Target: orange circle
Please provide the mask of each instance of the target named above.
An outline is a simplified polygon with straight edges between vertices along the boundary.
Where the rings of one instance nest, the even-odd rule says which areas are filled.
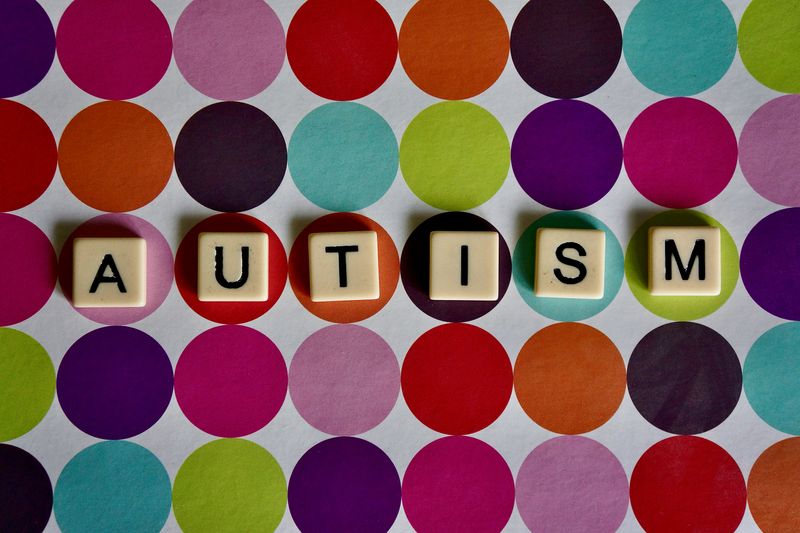
[[[131,211],[149,203],[163,190],[171,174],[173,162],[173,146],[170,136],[157,117],[146,109],[130,102],[109,101],[98,103],[88,107],[76,115],[66,126],[59,144],[59,167],[65,184],[78,199],[96,209],[113,212]]]
[[[409,78],[422,90],[436,97],[453,100],[465,99],[476,95],[486,90],[498,79],[506,65],[509,52],[509,36],[505,21],[495,6],[489,0],[420,0],[408,13],[401,27],[399,38],[399,53],[401,62]]]
[[[748,480],[747,489],[749,506],[755,522],[766,533],[792,533],[800,531],[800,462],[800,436],[779,441],[763,452],[752,467]]]
[[[294,293],[299,301],[309,312],[327,321],[339,323],[350,323],[364,320],[381,310],[392,296],[398,283],[400,268],[397,250],[389,234],[376,222],[362,215],[351,213],[334,213],[316,219],[303,230],[294,242],[289,257],[289,279]],[[379,298],[374,300],[362,300],[323,302],[312,302],[310,296],[309,275],[308,237],[310,233],[341,232],[345,231],[376,231],[378,241],[379,289]]]
[[[626,373],[624,361],[613,342],[600,331],[587,325],[576,323],[558,323],[545,328],[532,336],[521,349],[514,368],[514,382],[516,395],[523,409],[537,424],[553,432],[572,435],[588,432],[607,422],[619,407],[626,389]]]

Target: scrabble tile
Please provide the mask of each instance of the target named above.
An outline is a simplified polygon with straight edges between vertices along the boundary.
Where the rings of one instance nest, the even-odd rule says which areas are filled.
[[[435,231],[430,233],[430,254],[429,299],[434,300],[468,300],[493,301],[498,299],[499,285],[499,237],[496,232],[468,231]]]
[[[146,303],[146,284],[147,264],[146,241],[141,238],[76,238],[73,243],[73,293],[72,300],[75,307],[94,308],[144,307]]]
[[[261,232],[205,232],[198,235],[198,280],[197,293],[199,301],[214,302],[262,302],[268,300],[268,236]]]
[[[667,296],[708,296],[719,295],[721,288],[721,240],[719,228],[706,226],[698,227],[652,227],[649,231],[649,252],[648,256],[649,286],[651,294]]]
[[[308,239],[310,287],[310,294],[312,302],[346,301],[351,300],[373,300],[378,298],[380,290],[379,281],[377,232],[368,231],[356,231],[354,232],[331,232],[310,234]]]
[[[535,295],[541,297],[583,299],[601,299],[604,294],[605,256],[605,234],[603,230],[580,229],[541,228],[537,230],[534,287]]]

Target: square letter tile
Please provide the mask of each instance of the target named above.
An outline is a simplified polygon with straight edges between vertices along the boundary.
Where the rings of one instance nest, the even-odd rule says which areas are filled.
[[[261,232],[205,232],[198,235],[198,280],[197,293],[199,301],[214,302],[262,302],[268,300],[268,236]]]
[[[356,231],[354,232],[331,232],[310,234],[308,238],[310,289],[310,294],[312,302],[346,301],[351,300],[373,300],[378,298],[380,289],[379,280],[377,232],[368,231]]]
[[[536,296],[543,297],[585,299],[601,299],[604,294],[605,256],[605,232],[601,230],[580,229],[541,228],[537,230],[534,292]]]
[[[498,299],[499,285],[499,238],[497,232],[465,231],[435,231],[430,233],[430,257],[429,296],[431,300],[470,300],[493,301]]]
[[[649,231],[649,286],[651,294],[669,296],[707,296],[718,295],[721,290],[721,241],[719,228],[707,226],[698,227],[652,227]]]
[[[147,267],[145,238],[75,238],[73,245],[73,303],[75,307],[94,308],[143,307],[146,303],[146,279]]]

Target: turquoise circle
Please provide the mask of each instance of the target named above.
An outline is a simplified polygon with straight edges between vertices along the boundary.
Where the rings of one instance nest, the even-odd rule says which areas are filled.
[[[761,419],[779,431],[793,435],[800,435],[800,322],[784,323],[767,331],[756,341],[750,350],[743,366],[743,385],[746,396],[751,406]]]
[[[169,476],[160,461],[144,447],[127,441],[104,441],[86,448],[73,457],[65,467],[58,479],[54,493],[54,512],[58,525],[64,533],[92,532],[117,533],[141,533],[161,531],[169,515],[171,504],[171,486]]]
[[[293,133],[288,149],[288,164],[291,176],[301,193],[309,200],[318,206],[332,211],[356,211],[371,205],[382,197],[392,184],[397,174],[399,159],[397,140],[390,126],[378,113],[363,105],[350,102],[335,102],[318,107],[303,118]]]
[[[551,319],[564,322],[579,321],[591,317],[606,308],[616,296],[620,288],[624,273],[624,258],[621,245],[611,230],[599,220],[584,213],[568,211],[561,211],[548,214],[538,219],[525,230],[516,245],[513,256],[513,277],[517,288],[524,301],[537,312]],[[536,242],[536,233],[539,228],[592,229],[602,230],[606,233],[605,259],[604,295],[602,299],[582,299],[538,297],[534,294],[534,273]]]
[[[735,56],[737,45],[737,32],[735,20],[726,5],[720,0],[643,0],[636,5],[627,21],[623,36],[623,49],[626,61],[635,77],[644,85],[654,91],[667,96],[690,96],[706,90],[719,81],[728,70]]]

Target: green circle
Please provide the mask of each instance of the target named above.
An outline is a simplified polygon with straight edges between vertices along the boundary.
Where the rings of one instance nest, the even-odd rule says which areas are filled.
[[[777,91],[788,93],[800,93],[800,3],[796,0],[753,0],[743,14],[739,29],[739,50],[744,65],[754,78],[764,85]]]
[[[461,101],[449,101],[435,104],[422,111],[409,124],[402,138],[400,146],[400,166],[404,179],[414,194],[429,205],[444,210],[459,211],[473,208],[487,201],[499,190],[507,176],[510,164],[510,150],[508,138],[502,126],[493,115],[478,105]]]
[[[743,368],[743,382],[745,393],[750,404],[759,417],[777,430],[793,435],[800,435],[800,368],[800,323],[794,322],[780,325],[764,333],[754,344],[749,352]]]
[[[625,258],[625,273],[628,284],[636,299],[649,311],[661,317],[675,321],[689,321],[698,319],[713,313],[725,303],[735,288],[739,274],[739,262],[736,244],[724,226],[711,217],[700,212],[691,210],[674,210],[658,214],[650,218],[636,230],[628,245]],[[648,232],[652,226],[710,226],[719,228],[721,237],[721,271],[722,279],[720,295],[715,296],[651,296],[648,286]]]
[[[622,283],[623,271],[623,257],[621,245],[611,230],[599,220],[585,213],[564,211],[551,213],[538,219],[524,231],[515,248],[513,256],[513,277],[518,291],[525,302],[538,313],[557,321],[568,322],[584,320],[598,313],[607,307],[616,296]],[[604,296],[600,299],[585,299],[538,297],[534,293],[534,278],[535,266],[536,236],[538,228],[591,229],[603,230],[606,234],[605,247]]]
[[[33,429],[45,416],[53,401],[55,390],[55,374],[52,362],[47,352],[35,339],[20,331],[8,328],[0,328],[0,441],[8,441],[21,436]]]
[[[293,133],[288,149],[288,165],[293,181],[304,196],[319,207],[333,211],[356,211],[371,205],[382,197],[394,181],[398,167],[398,148],[396,138],[390,126],[378,113],[363,105],[351,102],[335,102],[318,107],[303,118]]]
[[[175,479],[173,490],[173,508],[176,519],[182,530],[188,533],[203,532],[225,533],[274,531],[281,522],[287,503],[287,486],[285,477],[278,463],[268,451],[253,442],[240,439],[219,439],[200,447],[189,456],[180,468]]]

